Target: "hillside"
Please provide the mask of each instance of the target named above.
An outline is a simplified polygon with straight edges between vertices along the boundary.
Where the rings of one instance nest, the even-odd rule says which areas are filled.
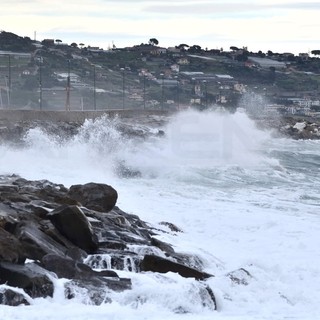
[[[316,112],[320,107],[320,95],[319,91],[320,73],[320,59],[304,54],[297,56],[288,53],[280,54],[269,51],[265,53],[257,53],[233,47],[231,51],[211,50],[204,50],[198,46],[179,45],[174,48],[162,48],[153,44],[142,44],[126,48],[116,48],[105,50],[75,43],[65,44],[60,40],[46,39],[41,42],[7,32],[1,31],[0,39],[0,108],[8,109],[83,110],[125,109],[132,108],[175,109],[193,105],[198,108],[203,109],[214,105],[230,109],[249,104],[268,106],[268,113],[275,106],[277,112],[288,113]]]

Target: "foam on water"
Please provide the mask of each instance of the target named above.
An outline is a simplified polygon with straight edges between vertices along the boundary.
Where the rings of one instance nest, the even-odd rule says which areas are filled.
[[[119,192],[118,205],[124,210],[135,214],[159,228],[166,228],[158,222],[166,221],[175,223],[184,232],[174,233],[166,232],[159,234],[158,238],[173,244],[176,251],[193,254],[203,261],[204,270],[217,276],[206,281],[216,296],[219,309],[213,316],[218,319],[315,319],[320,313],[318,298],[320,294],[320,254],[318,248],[318,237],[320,230],[319,205],[320,173],[317,165],[320,154],[320,143],[316,141],[293,141],[289,139],[275,139],[267,132],[258,130],[253,122],[244,113],[226,114],[220,113],[187,111],[173,116],[164,129],[165,137],[151,137],[145,140],[137,139],[124,139],[117,129],[118,119],[103,118],[86,122],[75,137],[68,139],[48,134],[38,128],[28,131],[23,147],[0,146],[0,170],[2,174],[15,173],[29,179],[46,179],[67,185],[92,181],[112,184]],[[115,295],[113,303],[96,307],[80,304],[85,297],[79,292],[79,299],[74,301],[64,301],[61,282],[57,280],[58,291],[52,299],[36,299],[31,307],[14,308],[0,307],[0,319],[40,319],[36,311],[41,311],[41,319],[99,319],[104,316],[113,319],[196,319],[212,319],[212,307],[200,300],[203,296],[201,284],[192,279],[184,279],[174,274],[163,275],[130,273],[123,271],[119,275],[133,278],[133,291]],[[244,267],[252,276],[247,285],[236,285],[225,274]],[[117,176],[117,167],[119,163],[131,170],[140,172],[140,176],[129,179]]]

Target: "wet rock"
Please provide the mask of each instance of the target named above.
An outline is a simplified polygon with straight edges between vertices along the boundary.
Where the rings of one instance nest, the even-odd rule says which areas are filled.
[[[0,305],[16,306],[23,305],[30,305],[30,304],[27,299],[27,297],[23,294],[11,288],[2,287],[2,289],[0,286]]]
[[[22,245],[23,250],[23,254],[28,258],[32,260],[41,260],[43,256],[44,256],[50,253],[57,254],[62,256],[69,255],[69,251],[67,251],[75,246],[61,235],[57,234],[56,240],[53,235],[54,231],[51,235],[47,229],[48,234],[47,234],[41,230],[42,226],[32,221],[27,221],[20,224],[16,229],[15,234],[19,240]]]
[[[301,139],[307,139],[309,140],[320,139],[320,124],[319,120],[309,117],[305,116],[283,116],[283,117],[258,120],[256,119],[257,126],[264,129],[273,129],[277,130],[273,133],[277,136],[285,136],[296,140]]]
[[[23,249],[21,244],[20,242],[16,237],[5,230],[1,228],[0,229],[0,261],[3,261],[17,263],[22,263],[25,261],[25,257],[26,257],[23,253]]]
[[[100,305],[103,303],[108,303],[112,302],[111,296],[112,291],[119,292],[131,289],[131,279],[120,278],[118,279],[104,279],[78,280],[73,280],[65,284],[65,297],[68,299],[79,299],[82,303],[89,304]]]
[[[88,256],[84,262],[92,268],[104,269],[121,270],[132,272],[138,272],[140,267],[140,262],[141,258],[135,253],[128,251],[119,251],[115,250],[111,251],[110,250],[106,253],[97,254]]]
[[[54,210],[48,214],[48,217],[53,224],[59,231],[59,232],[74,244],[88,253],[92,253],[96,251],[98,247],[97,240],[96,236],[93,233],[90,223],[85,215],[78,206],[63,206]]]
[[[83,263],[74,260],[70,258],[66,258],[53,254],[45,255],[41,261],[41,265],[48,270],[54,272],[58,278],[77,279],[88,279],[98,277],[111,277],[118,278],[117,273],[111,270],[105,270],[100,272],[92,270],[89,266]]]
[[[151,245],[152,245],[158,248],[164,252],[168,255],[176,254],[172,246],[167,243],[164,242],[159,240],[154,237],[152,237],[151,240]]]
[[[54,285],[48,276],[48,271],[33,263],[22,265],[15,264],[7,262],[0,262],[0,283],[15,287],[22,288],[31,298],[53,296]]]
[[[78,201],[84,206],[90,209],[102,212],[107,212],[111,210],[115,205],[117,201],[118,195],[116,190],[110,186],[105,184],[93,183],[89,183],[82,185],[74,185],[70,187],[68,194],[69,197]]]
[[[167,222],[163,221],[165,222],[161,222],[158,224],[166,226],[173,232],[184,232],[174,224],[169,222]]]
[[[141,262],[140,267],[141,271],[149,271],[162,273],[173,272],[177,273],[183,277],[190,278],[194,278],[198,280],[203,280],[213,276],[211,275],[200,271],[186,266],[175,262],[168,259],[165,259],[161,257],[153,255],[145,255]]]

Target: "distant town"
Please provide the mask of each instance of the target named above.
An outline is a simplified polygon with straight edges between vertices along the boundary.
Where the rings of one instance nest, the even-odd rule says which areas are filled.
[[[233,46],[229,48],[213,49],[203,48],[194,44],[180,44],[165,49],[157,38],[146,39],[146,43],[137,44],[131,47],[118,48],[114,45],[107,50],[81,43],[64,44],[63,39],[46,39],[39,41],[17,35],[10,32],[0,31],[0,109],[63,110],[159,109],[174,110],[192,107],[202,110],[209,108],[219,108],[233,111],[241,107],[252,113],[268,115],[278,114],[320,116],[320,51],[315,48],[309,52],[303,52],[296,55],[289,52],[281,53],[272,52],[272,48],[266,52],[251,52],[245,47],[240,48]]]

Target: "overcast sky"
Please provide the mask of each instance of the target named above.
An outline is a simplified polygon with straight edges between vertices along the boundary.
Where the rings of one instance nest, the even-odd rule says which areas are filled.
[[[129,46],[142,43],[147,43],[150,38],[157,38],[160,46],[168,47],[185,43],[189,45],[199,45],[203,48],[229,50],[230,46],[242,47],[247,46],[249,51],[255,51],[292,52],[296,54],[320,48],[320,0],[314,0],[137,0],[1,0],[0,19],[0,29],[12,32],[22,36],[28,36],[33,39],[35,32],[37,40],[42,40],[46,38],[59,39],[67,43],[75,42],[107,49],[113,43],[118,47]]]

